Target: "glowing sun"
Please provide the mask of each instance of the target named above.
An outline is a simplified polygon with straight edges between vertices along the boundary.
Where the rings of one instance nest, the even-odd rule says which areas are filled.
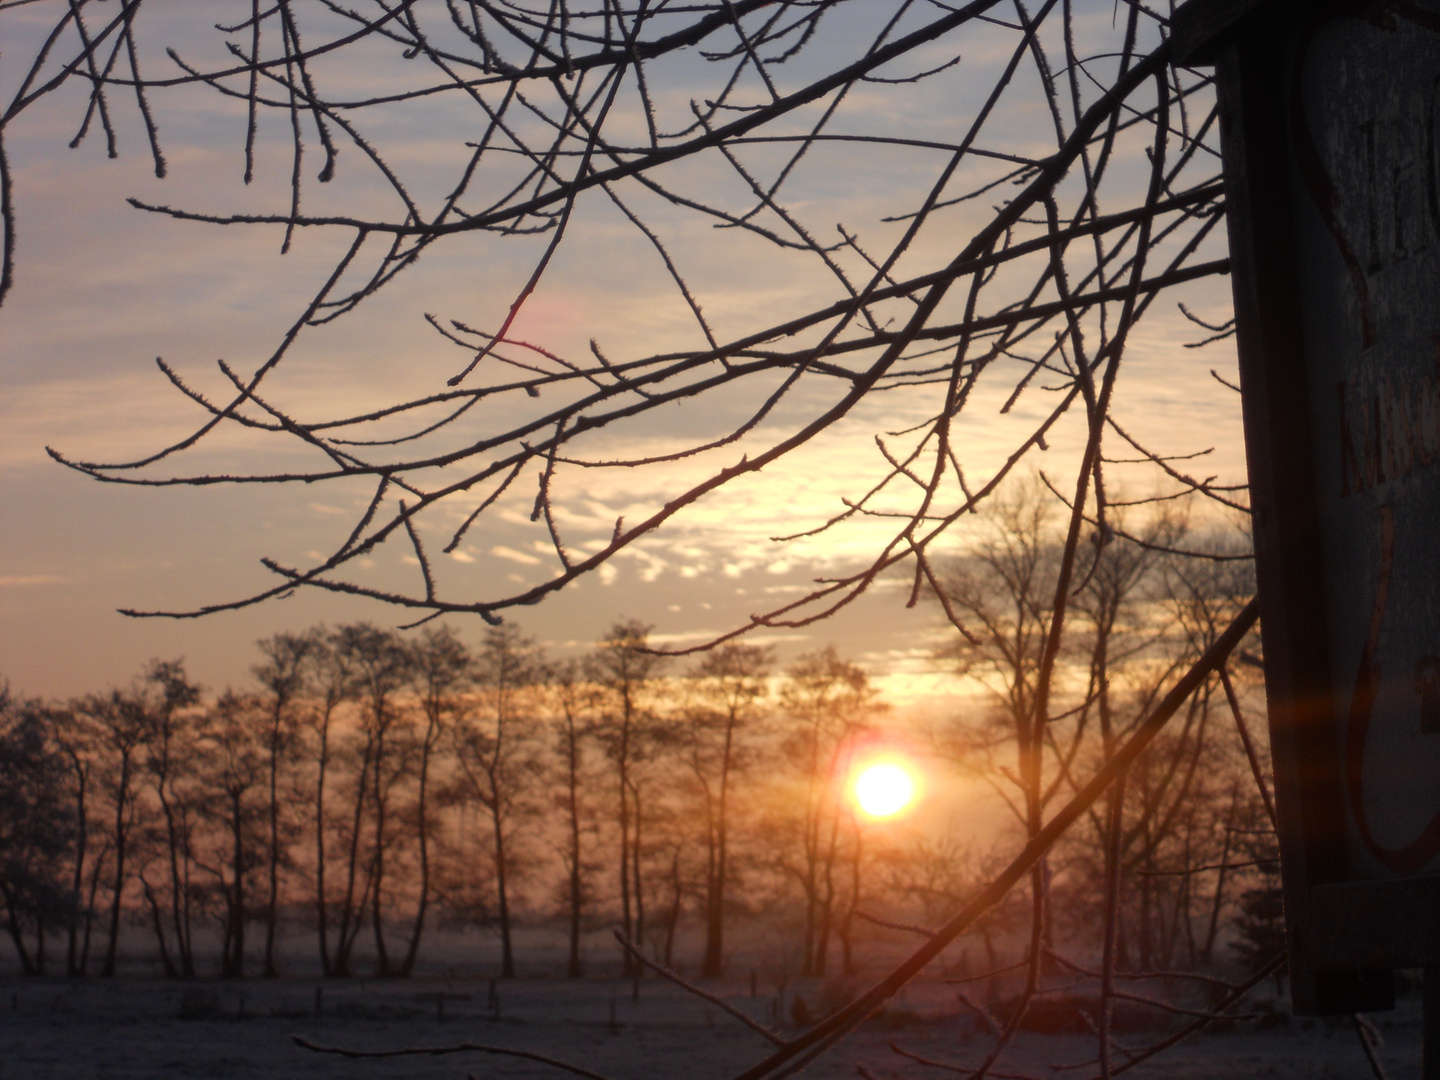
[[[915,795],[915,782],[911,774],[903,766],[892,761],[871,764],[862,768],[856,777],[854,787],[855,798],[861,810],[870,817],[883,818],[895,815],[911,803]]]

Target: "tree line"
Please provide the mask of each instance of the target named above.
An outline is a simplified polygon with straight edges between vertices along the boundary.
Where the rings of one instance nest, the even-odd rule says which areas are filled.
[[[865,672],[830,648],[799,657],[777,678],[769,651],[743,643],[723,646],[675,677],[648,644],[649,626],[623,620],[584,658],[554,662],[515,626],[491,627],[474,647],[444,625],[408,637],[364,622],[261,639],[251,686],[207,697],[179,661],[152,661],[132,685],[62,703],[4,697],[0,761],[5,774],[0,880],[10,937],[25,972],[44,972],[58,942],[66,974],[114,975],[123,928],[142,924],[167,975],[192,976],[200,971],[197,942],[210,927],[218,937],[221,974],[274,976],[281,970],[280,938],[288,927],[306,927],[326,976],[350,977],[364,948],[380,977],[412,973],[427,930],[437,924],[489,927],[499,937],[502,976],[516,972],[514,932],[520,912],[545,912],[562,920],[568,936],[567,974],[581,975],[583,931],[604,920],[671,958],[681,909],[693,903],[704,921],[704,973],[722,972],[727,918],[791,879],[805,896],[806,971],[824,972],[848,901],[834,873],[855,824],[832,777],[847,747],[884,712]]]
[[[153,661],[130,686],[59,702],[4,697],[0,738],[0,885],[10,937],[23,971],[68,973],[114,975],[122,930],[142,927],[168,976],[200,974],[202,941],[217,941],[221,974],[280,974],[282,934],[305,931],[325,976],[409,976],[433,928],[484,927],[498,938],[502,976],[516,973],[516,925],[544,916],[565,931],[567,975],[583,974],[582,935],[605,924],[672,964],[683,919],[699,929],[701,974],[723,973],[731,922],[759,917],[783,927],[794,975],[853,969],[858,938],[946,917],[985,878],[990,856],[966,823],[933,821],[904,830],[867,830],[844,791],[853,758],[886,736],[887,708],[866,671],[829,648],[801,655],[779,672],[770,650],[730,641],[684,668],[652,649],[646,624],[619,620],[586,656],[556,661],[514,625],[492,627],[472,646],[447,625],[406,635],[363,622],[261,639],[249,686],[207,696],[178,661]],[[1251,588],[1243,547],[1208,562],[1175,556],[1186,529],[1170,518],[1092,545],[1060,641],[1049,636],[1061,551],[1037,491],[1000,503],[928,593],[956,631],[942,652],[974,692],[971,706],[910,732],[941,785],[963,773],[989,784],[1025,837],[1038,831],[1050,803],[1075,791],[1144,713],[1173,672],[1205,650]],[[1063,946],[1113,936],[1120,966],[1140,971],[1213,964],[1228,953],[1273,942],[1278,920],[1263,734],[1245,721],[1246,671],[1214,678],[1111,796],[1032,876],[1030,894],[997,907],[975,931],[989,967],[1001,968],[1006,945],[1030,936],[1059,964]],[[1058,671],[1037,708],[1038,674],[1047,663]],[[622,951],[625,973],[638,975],[638,960]]]

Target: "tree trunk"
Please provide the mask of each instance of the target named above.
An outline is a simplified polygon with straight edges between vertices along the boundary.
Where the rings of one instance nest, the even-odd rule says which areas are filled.
[[[87,773],[80,765],[78,758],[73,758],[76,765],[76,824],[75,859],[71,893],[71,908],[68,919],[66,973],[70,978],[82,974],[79,964],[79,947],[80,923],[85,906],[83,898],[85,861],[88,845],[88,816],[86,810]]]
[[[427,807],[428,767],[437,731],[436,717],[432,712],[427,718],[427,727],[422,748],[422,755],[418,785],[417,825],[420,860],[420,893],[415,917],[407,950],[399,971],[400,976],[408,977],[412,972],[417,956],[428,906],[430,873],[428,841],[429,825]]]
[[[88,960],[90,953],[95,922],[96,905],[101,879],[104,875],[105,861],[110,853],[108,843],[95,861],[91,874],[87,898],[84,910],[84,928],[81,951],[76,974],[85,975],[88,970]]]
[[[193,932],[192,884],[191,875],[194,860],[189,855],[187,842],[187,850],[181,864],[184,873],[182,895],[181,914],[185,955],[183,971],[191,978],[195,973],[194,961]]]
[[[361,769],[357,782],[349,842],[346,886],[339,919],[333,974],[339,977],[351,977],[350,958],[351,947],[361,916],[354,904],[354,895],[360,855],[360,840],[371,755],[371,747],[367,745],[362,756]]]
[[[105,957],[102,966],[101,977],[114,977],[116,970],[121,910],[125,880],[125,861],[128,827],[125,816],[129,800],[128,787],[130,766],[129,753],[122,753],[121,774],[117,791],[114,841],[115,867],[109,924],[109,934]]]
[[[266,978],[278,977],[275,954],[278,913],[278,889],[280,856],[278,780],[282,699],[277,696],[275,711],[272,717],[268,749],[269,753],[268,772],[269,789],[268,822],[269,827],[268,866],[268,893],[266,907],[266,935],[262,975]]]
[[[839,807],[832,807],[830,813],[830,835],[822,861],[824,893],[820,908],[813,975],[821,976],[827,974],[828,948],[834,917],[835,888],[834,881],[834,868],[838,851]]]
[[[161,739],[158,755],[152,748],[151,767],[155,792],[166,824],[166,852],[168,864],[170,891],[170,913],[172,928],[176,938],[176,951],[180,962],[179,971],[188,977],[194,975],[193,959],[184,930],[184,921],[182,917],[182,875],[180,867],[180,854],[183,844],[181,829],[177,826],[175,808],[167,791],[174,765],[171,755],[174,735],[171,716],[167,714],[161,717]],[[176,973],[167,959],[166,965],[167,973],[173,977]],[[147,891],[151,887],[142,878],[142,884]]]
[[[718,809],[713,850],[713,864],[707,885],[706,924],[706,945],[701,974],[708,977],[719,977],[723,974],[724,922],[725,896],[727,876],[728,804],[728,787],[733,747],[733,737],[736,720],[735,711],[732,707],[728,717],[722,754],[720,784],[717,801]]]
[[[622,915],[622,929],[626,938],[637,945],[632,909],[630,860],[631,836],[628,765],[630,705],[628,694],[623,702],[622,725],[618,755],[618,797],[620,834],[619,875]],[[627,977],[638,975],[639,965],[629,950],[622,950],[622,974]]]
[[[803,843],[805,864],[802,886],[806,902],[802,974],[817,975],[817,950],[820,927],[820,898],[821,832],[823,825],[823,803],[819,785],[820,731],[817,723],[810,733],[809,763]],[[820,965],[823,971],[823,960]]]
[[[1153,966],[1152,943],[1152,901],[1151,878],[1148,874],[1141,877],[1140,892],[1141,901],[1139,935],[1139,962],[1142,970],[1151,970]]]
[[[373,881],[371,901],[372,926],[376,952],[376,973],[379,978],[391,977],[392,971],[383,931],[383,898],[385,845],[386,805],[383,781],[384,747],[384,735],[382,731],[377,738],[373,784],[374,811],[375,815],[373,865]]]
[[[848,905],[839,929],[839,936],[842,948],[842,970],[845,975],[854,974],[856,970],[853,955],[852,931],[855,912],[859,909],[862,877],[861,873],[863,854],[863,834],[857,820],[854,824],[855,838],[855,847],[851,867],[851,885]]]
[[[1218,932],[1219,919],[1223,906],[1223,898],[1232,839],[1234,822],[1238,801],[1238,788],[1232,792],[1232,797],[1226,823],[1225,836],[1219,861],[1220,867],[1217,879],[1206,936],[1200,954],[1201,963],[1208,965],[1212,961],[1213,948]]]
[[[347,957],[353,954],[354,945],[365,928],[363,916],[371,899],[374,876],[373,863],[365,869],[365,878],[356,907],[356,913],[348,936],[341,944]]]
[[[326,860],[325,843],[325,787],[328,762],[328,731],[332,705],[327,701],[319,733],[320,744],[317,761],[317,774],[315,805],[315,833],[316,875],[315,896],[318,942],[323,976],[328,978],[335,974],[329,947],[328,932],[328,914],[325,883]]]
[[[7,910],[7,925],[21,964],[22,973],[26,975],[36,975],[34,963],[25,942],[17,910],[17,902],[10,887],[0,882],[0,891],[3,891]]]
[[[497,792],[496,805],[492,812],[492,817],[496,855],[495,861],[496,867],[497,897],[502,949],[501,978],[511,978],[515,976],[512,935],[507,886],[507,859],[504,833]],[[494,789],[492,780],[492,794]]]
[[[816,976],[826,975],[834,896],[833,875],[833,867],[827,862],[824,867],[824,892],[819,906],[814,961],[812,974]]]
[[[139,876],[145,898],[152,917],[152,926],[156,938],[159,955],[167,978],[175,978],[178,972],[169,952],[164,930],[164,923],[160,906],[148,881],[142,872]]]
[[[243,824],[241,814],[241,797],[237,794],[231,794],[232,820],[232,901],[230,911],[230,930],[228,935],[230,948],[225,974],[237,978],[244,976],[245,899],[243,835]]]
[[[579,978],[583,975],[580,952],[582,893],[580,825],[578,793],[578,745],[572,720],[567,727],[569,840],[569,952],[567,966],[567,978]]]
[[[633,873],[633,881],[632,885],[635,903],[635,926],[634,941],[637,946],[643,948],[645,915],[641,858],[642,858],[642,810],[639,790],[638,786],[632,786],[634,813],[633,831],[634,835],[631,850]],[[636,979],[643,975],[644,970],[637,960],[632,960],[632,974]]]
[[[180,869],[180,849],[182,841],[175,823],[173,809],[163,790],[164,778],[157,780],[157,793],[165,817],[167,829],[167,851],[170,871],[172,924],[176,939],[177,954],[180,962],[180,972],[187,977],[194,977],[193,956],[185,930],[185,920],[182,910],[183,876]]]
[[[680,855],[678,849],[672,855],[671,879],[672,893],[672,902],[667,917],[665,945],[663,955],[663,962],[666,967],[673,967],[673,950],[682,903],[682,885],[679,867]]]

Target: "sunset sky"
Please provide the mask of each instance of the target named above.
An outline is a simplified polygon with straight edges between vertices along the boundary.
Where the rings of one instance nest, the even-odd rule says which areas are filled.
[[[161,218],[129,207],[125,198],[189,208],[283,213],[288,203],[289,125],[273,115],[262,124],[255,184],[241,184],[244,105],[197,89],[155,97],[156,116],[171,175],[157,181],[132,103],[115,106],[121,156],[108,161],[100,134],[67,150],[85,106],[79,83],[33,106],[5,132],[16,188],[18,279],[0,314],[0,671],[20,693],[67,696],[126,680],[150,657],[180,657],[210,687],[245,680],[255,639],[279,630],[365,618],[390,626],[407,620],[375,603],[314,593],[196,620],[128,619],[116,608],[185,608],[236,598],[275,583],[258,559],[301,565],[343,540],[371,488],[352,484],[145,489],[101,484],[50,461],[47,444],[72,457],[114,461],[144,454],[190,431],[199,414],[155,368],[158,355],[214,400],[227,393],[217,358],[247,373],[263,361],[350,239],[348,232],[303,231],[283,257],[279,227],[222,228]],[[717,634],[805,589],[812,579],[859,567],[881,534],[869,526],[787,545],[769,538],[822,522],[884,470],[872,437],[923,420],[929,402],[880,397],[780,465],[710,499],[549,603],[508,616],[559,652],[587,646],[620,615],[655,623],[658,641],[685,645]],[[269,389],[298,413],[336,415],[441,389],[465,356],[424,324],[424,313],[495,327],[537,255],[537,239],[466,236],[440,247],[348,319],[306,335]],[[587,358],[592,338],[616,361],[702,343],[652,247],[601,196],[583,203],[564,247],[511,333],[569,357]],[[1210,322],[1228,319],[1229,283],[1222,277],[1170,292],[1131,339],[1114,413],[1135,434],[1169,453],[1215,452],[1187,470],[1237,481],[1244,474],[1237,397],[1211,378],[1211,368],[1233,381],[1233,345],[1181,349],[1202,334],[1175,311],[1176,299]],[[715,325],[729,336],[835,300],[834,280],[691,216],[654,206],[651,216]],[[880,251],[899,227],[879,220],[916,204],[945,158],[919,149],[884,157],[841,142],[814,152],[786,188],[789,203],[815,235],[834,240],[838,221]],[[895,579],[826,624],[756,639],[788,656],[833,641],[905,697],[947,687],[932,650],[943,635],[935,609],[904,610],[906,583]],[[846,128],[953,141],[1008,55],[983,39],[935,42],[907,61],[915,68],[962,62],[918,86],[864,85],[847,98]],[[437,569],[454,596],[492,594],[544,573],[545,530],[527,520],[531,487]],[[566,487],[565,522],[577,536],[607,535],[616,516],[634,520],[712,466],[705,463],[589,473]],[[398,111],[370,121],[391,160],[432,199],[464,155],[467,119],[446,102],[412,122]],[[987,477],[1050,406],[1042,389],[999,416],[1003,378],[970,407],[962,456],[972,476]],[[293,465],[295,452],[272,439],[230,432],[206,440],[177,467],[187,472],[253,472]],[[666,453],[746,401],[676,407],[611,440],[612,453]],[[174,71],[162,48],[175,42],[189,61],[225,63],[212,15],[187,26],[186,6],[150,11],[148,71]],[[986,147],[1042,154],[1052,136],[1030,72],[1022,68]],[[908,256],[913,271],[943,265],[992,211],[983,199],[951,212]],[[305,209],[370,204],[383,196],[356,150],[342,147],[339,179],[326,190],[310,181]],[[57,8],[40,4],[3,13],[5,55],[23,56]],[[392,56],[331,74],[357,94],[403,83],[406,70]],[[656,78],[678,118],[714,73],[677,67]],[[1078,427],[1073,416],[1035,464],[1071,483]],[[827,24],[810,60],[781,73],[800,81],[858,29],[844,18]],[[718,170],[694,167],[686,182],[704,197],[743,203]],[[786,432],[821,401],[801,397],[770,418],[758,437]],[[403,543],[376,553],[376,581],[411,573]],[[1097,44],[1112,34],[1108,4],[1081,22]],[[10,101],[23,65],[0,66],[0,98]],[[759,147],[750,162],[760,172],[779,158]],[[472,617],[450,620],[474,638],[483,625]],[[312,178],[321,158],[311,149],[304,168]]]

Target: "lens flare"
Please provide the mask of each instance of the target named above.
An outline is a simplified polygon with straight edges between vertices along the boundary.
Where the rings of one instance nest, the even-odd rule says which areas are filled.
[[[902,766],[892,761],[887,761],[868,765],[860,770],[854,784],[855,798],[861,810],[870,817],[883,818],[895,815],[911,803],[915,794],[915,782],[910,773]]]

